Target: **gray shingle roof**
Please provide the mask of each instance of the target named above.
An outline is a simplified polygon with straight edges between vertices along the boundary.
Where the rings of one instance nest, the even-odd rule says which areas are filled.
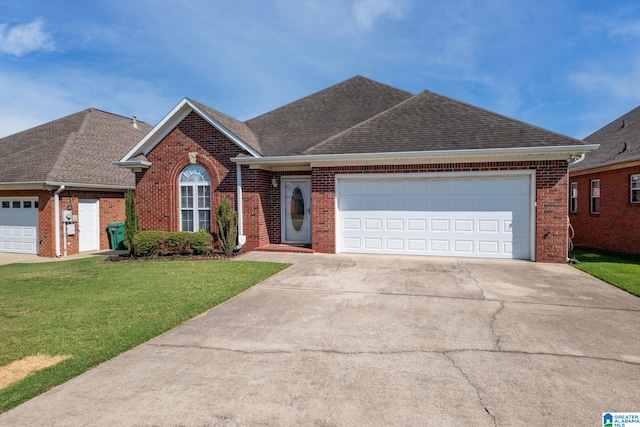
[[[637,107],[585,138],[586,141],[592,144],[601,144],[597,150],[587,153],[583,161],[572,166],[571,169],[578,170],[621,162],[636,160],[640,159],[640,107]]]
[[[138,121],[138,128],[133,127],[131,119],[91,108],[7,137],[0,139],[0,183],[25,182],[55,182],[118,186],[126,187],[135,185],[133,174],[129,171],[116,166],[111,163],[118,160],[152,128],[148,124]]]
[[[245,122],[255,135],[257,144],[253,147],[264,156],[276,156],[299,155],[309,148],[411,97],[411,93],[359,76],[350,79]]]
[[[555,133],[473,106],[428,91],[424,91],[361,123],[306,150],[304,154],[333,154],[456,150],[553,146],[584,145],[582,141]]]

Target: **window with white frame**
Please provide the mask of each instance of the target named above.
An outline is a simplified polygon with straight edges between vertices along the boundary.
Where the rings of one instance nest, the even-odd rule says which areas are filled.
[[[576,182],[571,182],[570,185],[570,212],[577,212],[577,207],[578,187],[578,183]]]
[[[631,175],[630,180],[630,202],[633,203],[640,203],[640,174],[635,174],[637,175]]]
[[[181,172],[179,185],[180,189],[180,217],[181,231],[187,231],[194,232],[204,229],[210,232],[211,228],[211,211],[210,180],[209,175],[205,169],[199,165],[190,165]]]
[[[596,179],[591,181],[591,202],[590,207],[591,205],[590,212],[596,214],[600,213],[600,179]]]

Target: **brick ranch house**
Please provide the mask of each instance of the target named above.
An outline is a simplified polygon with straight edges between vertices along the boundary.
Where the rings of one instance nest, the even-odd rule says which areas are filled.
[[[599,144],[600,148],[585,155],[584,160],[570,167],[570,194],[569,198],[571,223],[575,231],[574,243],[581,245],[613,251],[640,254],[640,107],[637,107],[584,139],[590,143]]]
[[[1,139],[0,140],[0,252],[36,254],[46,257],[64,256],[80,252],[109,248],[107,226],[110,221],[124,221],[124,192],[135,187],[135,180],[131,173],[111,164],[125,153],[150,130],[151,125],[91,108]]]
[[[184,99],[117,164],[135,171],[137,204],[142,229],[167,231],[209,229],[212,223],[212,213],[224,196],[232,199],[239,214],[239,241],[248,251],[274,244],[309,245],[315,252],[332,253],[403,254],[471,257],[512,258],[550,262],[567,261],[567,217],[568,161],[597,147],[426,91],[414,94],[358,76],[242,123],[191,99]]]

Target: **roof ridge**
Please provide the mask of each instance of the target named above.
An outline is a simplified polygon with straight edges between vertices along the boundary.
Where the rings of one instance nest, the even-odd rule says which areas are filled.
[[[69,133],[58,155],[51,168],[47,174],[47,181],[56,181],[57,176],[61,169],[62,165],[66,159],[77,136],[78,135],[82,134],[87,125],[88,120],[90,117],[92,111],[91,107],[83,112],[85,113],[82,122],[76,131]]]
[[[399,91],[404,92],[408,94],[415,95],[412,93],[392,86],[360,75],[356,75],[348,79],[325,88],[319,90],[297,99],[290,102],[274,109],[266,112],[247,120],[243,122],[249,126],[248,123],[264,116],[275,112],[285,108],[293,104],[300,102],[318,94],[323,92],[328,91],[337,87],[342,86],[357,80],[364,80]]]
[[[381,112],[358,123],[316,144],[303,151],[303,154],[309,154],[313,150],[322,146],[328,143],[346,133],[352,130],[364,125],[369,122],[381,116],[411,100],[418,96],[420,94],[413,94],[412,96],[404,100]]]

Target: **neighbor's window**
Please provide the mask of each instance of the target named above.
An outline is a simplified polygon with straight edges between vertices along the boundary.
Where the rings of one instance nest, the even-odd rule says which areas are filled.
[[[640,174],[636,174],[638,175],[631,175],[630,180],[630,199],[631,203],[640,203]]]
[[[578,193],[577,182],[573,182],[571,183],[570,184],[570,212],[577,212],[577,201]]]
[[[591,207],[590,212],[596,214],[600,213],[600,179],[591,180]]]
[[[195,232],[203,229],[210,231],[211,225],[210,178],[206,170],[201,165],[190,165],[184,169],[180,176],[180,215],[181,231],[186,231]]]

